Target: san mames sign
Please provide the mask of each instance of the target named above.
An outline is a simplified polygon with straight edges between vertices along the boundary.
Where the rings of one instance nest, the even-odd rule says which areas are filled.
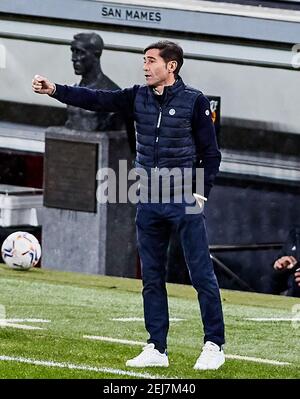
[[[108,6],[102,6],[101,13],[102,17],[109,19],[130,21],[156,23],[160,23],[162,19],[161,13],[159,10],[143,8],[116,6],[110,5]]]

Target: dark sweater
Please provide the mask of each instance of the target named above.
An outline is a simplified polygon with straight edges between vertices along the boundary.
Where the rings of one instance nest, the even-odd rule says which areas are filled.
[[[94,111],[121,112],[128,117],[134,118],[134,112],[135,98],[140,86],[136,85],[131,88],[113,91],[87,89],[83,87],[75,87],[56,84],[56,92],[52,97],[63,103]],[[221,154],[218,148],[214,126],[210,116],[208,119],[208,112],[210,112],[210,105],[208,99],[202,94],[197,97],[194,106],[192,120],[192,124],[193,134],[197,151],[197,157],[199,161],[198,167],[204,167],[204,194],[207,198],[216,176],[218,172],[221,159]]]

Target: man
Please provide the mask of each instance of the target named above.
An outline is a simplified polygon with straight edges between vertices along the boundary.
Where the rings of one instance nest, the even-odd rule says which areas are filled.
[[[221,156],[217,146],[215,132],[211,116],[209,100],[199,91],[186,86],[178,74],[183,63],[183,49],[173,42],[162,41],[150,45],[144,51],[144,70],[146,85],[115,91],[90,90],[83,88],[55,85],[46,78],[36,75],[33,81],[33,89],[36,93],[47,94],[65,103],[91,110],[120,111],[133,115],[136,128],[136,167],[155,174],[161,168],[195,169],[198,165],[204,168],[204,195],[207,197],[219,168]],[[138,202],[136,219],[138,248],[142,267],[143,291],[145,326],[150,336],[144,349],[137,357],[127,361],[126,365],[133,367],[145,367],[156,366],[165,367],[169,365],[166,349],[169,320],[165,275],[165,267],[168,243],[172,226],[176,228],[180,237],[193,286],[197,290],[204,330],[204,347],[193,368],[202,370],[217,369],[224,363],[225,359],[222,347],[224,343],[224,326],[220,294],[209,253],[203,212],[188,213],[186,201],[165,203],[161,200],[157,202]]]
[[[278,294],[284,293],[287,296],[300,297],[300,266],[299,262],[300,256],[300,226],[294,226],[290,231],[286,240],[281,250],[276,259],[272,264],[272,269],[270,273],[262,277],[262,289],[263,293]]]

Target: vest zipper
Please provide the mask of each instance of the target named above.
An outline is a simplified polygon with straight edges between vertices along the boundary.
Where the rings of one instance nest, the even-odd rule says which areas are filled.
[[[154,149],[154,155],[155,171],[157,171],[158,167],[158,150],[159,134],[159,130],[161,122],[162,114],[162,107],[159,107],[159,114],[157,123],[156,128],[155,142]]]
[[[157,124],[157,128],[161,127],[160,126],[162,113],[162,109],[160,106],[159,110],[160,110]]]

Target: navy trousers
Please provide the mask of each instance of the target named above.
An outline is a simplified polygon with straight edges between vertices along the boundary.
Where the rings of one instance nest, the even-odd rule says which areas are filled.
[[[171,230],[174,225],[179,235],[192,283],[198,294],[198,298],[204,330],[204,342],[211,341],[219,345],[224,344],[224,323],[218,283],[214,271],[208,248],[204,213],[192,214],[186,214],[186,204],[164,203],[138,203],[137,208],[136,221],[138,250],[140,255],[143,286],[143,292],[145,327],[149,334],[148,343],[154,343],[157,348],[162,351],[167,348],[167,337],[169,326],[169,319],[167,293],[165,283],[167,252]]]

